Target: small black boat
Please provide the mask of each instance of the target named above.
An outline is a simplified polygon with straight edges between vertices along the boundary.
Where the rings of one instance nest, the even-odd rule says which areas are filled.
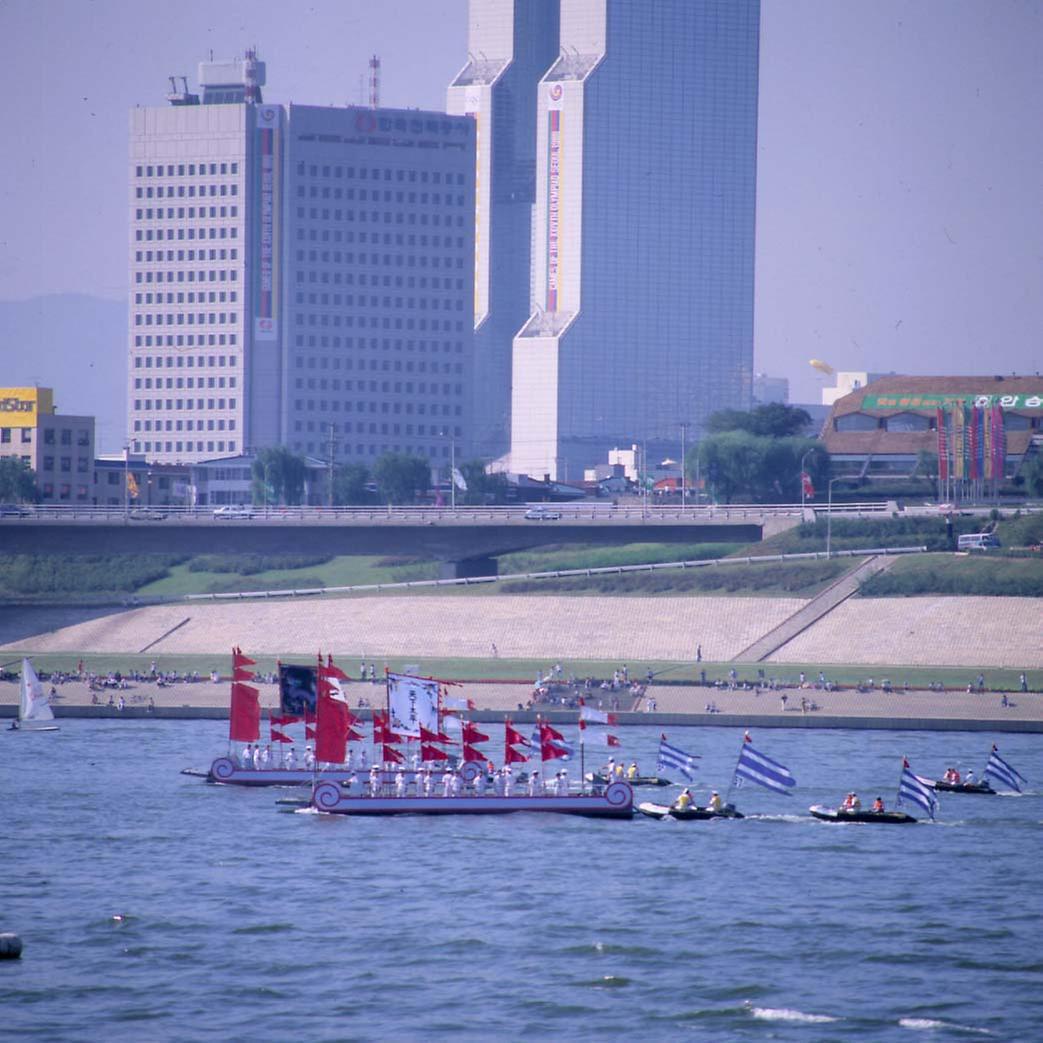
[[[832,808],[819,805],[813,805],[809,809],[812,816],[820,820],[837,823],[905,824],[919,821],[904,812],[892,811],[874,812],[870,810],[847,811],[839,808]]]
[[[741,819],[745,816],[730,804],[724,805],[718,812],[710,808],[692,805],[685,809],[648,802],[638,804],[638,810],[642,815],[661,820],[668,817],[683,821],[688,821],[714,819]]]
[[[953,783],[942,780],[936,780],[933,787],[939,791],[958,793],[974,794],[995,795],[996,793],[987,780],[983,779],[979,781]]]
[[[633,778],[623,777],[617,781],[625,781],[633,787],[663,787],[672,785],[671,780],[657,776],[648,776],[640,775]],[[613,780],[603,773],[595,772],[586,774],[586,781],[598,785],[607,785]]]

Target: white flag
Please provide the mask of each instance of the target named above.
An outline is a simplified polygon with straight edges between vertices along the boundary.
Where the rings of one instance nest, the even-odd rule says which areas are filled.
[[[452,468],[452,477],[454,485],[461,491],[468,491],[468,486],[466,481],[459,468]]]
[[[404,737],[419,738],[421,726],[435,733],[439,728],[439,681],[389,673],[387,677],[388,704],[391,731]]]

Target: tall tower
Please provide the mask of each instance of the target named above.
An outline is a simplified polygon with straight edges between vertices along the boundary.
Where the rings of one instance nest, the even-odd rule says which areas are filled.
[[[558,55],[559,0],[470,0],[469,17],[468,61],[448,89],[447,112],[474,117],[477,132],[475,234],[475,375],[475,453],[487,459],[502,454],[507,448],[510,425],[511,358],[513,337],[530,313],[530,263],[532,212],[535,196],[537,82]]]
[[[533,311],[514,339],[511,469],[566,480],[578,478],[613,446],[644,443],[649,452],[676,451],[681,423],[697,430],[712,410],[749,405],[752,368],[759,0],[659,0],[647,4],[623,0],[561,0],[561,54],[539,84],[536,189],[532,265]]]

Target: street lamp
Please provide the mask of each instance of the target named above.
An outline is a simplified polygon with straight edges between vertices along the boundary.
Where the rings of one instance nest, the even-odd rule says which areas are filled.
[[[129,515],[129,462],[130,444],[129,442],[124,445],[124,513],[126,522]]]
[[[684,511],[686,506],[686,435],[688,423],[682,421],[680,425],[681,433],[681,489],[682,511]]]

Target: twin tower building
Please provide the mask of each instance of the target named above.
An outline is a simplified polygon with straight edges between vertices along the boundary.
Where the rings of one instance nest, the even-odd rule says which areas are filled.
[[[467,62],[448,88],[447,111],[270,104],[264,100],[265,66],[249,51],[241,61],[201,63],[198,94],[173,80],[167,106],[132,110],[130,153],[129,435],[133,451],[159,462],[193,462],[279,444],[309,455],[368,464],[387,451],[420,454],[440,464],[451,455],[498,460],[500,469],[575,481],[617,446],[644,445],[648,454],[676,453],[683,424],[691,436],[714,409],[748,406],[752,373],[759,0],[471,0]]]

